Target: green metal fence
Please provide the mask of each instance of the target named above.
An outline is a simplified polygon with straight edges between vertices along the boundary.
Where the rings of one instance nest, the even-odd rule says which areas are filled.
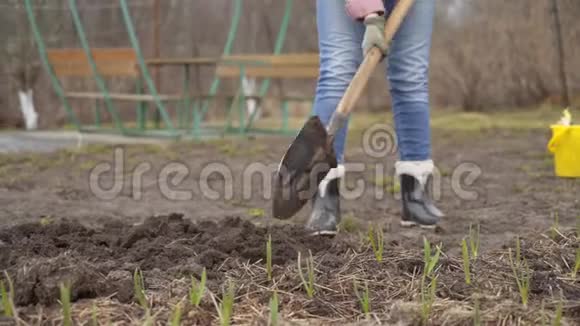
[[[57,75],[48,57],[46,44],[39,27],[33,8],[33,0],[23,0],[33,36],[37,46],[42,64],[49,77],[52,86],[63,105],[69,119],[75,128],[82,132],[100,131],[105,132],[114,132],[130,136],[161,136],[178,137],[187,136],[200,137],[207,133],[228,132],[243,134],[252,127],[256,111],[250,116],[246,118],[245,105],[245,95],[243,89],[244,72],[245,66],[259,63],[237,62],[219,63],[223,64],[234,64],[239,66],[241,73],[237,98],[231,101],[224,127],[213,127],[203,126],[207,117],[207,113],[219,90],[221,81],[217,75],[214,76],[207,95],[197,98],[188,95],[191,81],[189,66],[185,66],[183,81],[183,97],[178,103],[177,126],[172,120],[166,104],[160,94],[151,76],[139,42],[127,0],[118,0],[126,32],[131,46],[136,53],[140,76],[136,83],[138,95],[145,88],[162,120],[163,126],[156,129],[148,128],[147,119],[148,105],[145,101],[138,103],[134,123],[125,123],[122,119],[111,92],[98,68],[82,22],[76,0],[68,0],[68,7],[78,39],[89,64],[91,75],[100,93],[106,109],[111,118],[113,129],[103,127],[102,120],[97,101],[95,108],[94,125],[82,124],[71,104]],[[234,0],[228,35],[221,56],[227,56],[232,54],[243,13],[243,0]],[[273,54],[281,54],[292,15],[294,0],[285,0],[284,13],[276,39]],[[267,95],[271,83],[270,79],[264,79],[261,84],[257,95],[261,98]],[[288,109],[287,103],[284,103],[284,125],[287,132]],[[238,126],[232,127],[232,112],[238,112]]]
[[[109,91],[102,77],[99,72],[86,37],[83,25],[79,16],[76,0],[69,0],[68,3],[78,37],[81,43],[83,49],[88,59],[92,74],[96,84],[103,96],[106,107],[112,118],[115,127],[123,133],[125,133],[125,129],[118,112],[109,94]],[[97,118],[96,125],[100,124],[99,118]],[[98,112],[98,106],[95,112]],[[97,113],[96,117],[100,117]]]

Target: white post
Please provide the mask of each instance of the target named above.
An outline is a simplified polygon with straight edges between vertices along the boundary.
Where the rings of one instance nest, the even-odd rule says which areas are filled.
[[[242,88],[245,96],[250,96],[255,95],[256,85],[256,78],[249,79],[244,77],[242,83]],[[258,106],[258,102],[255,98],[251,98],[246,100],[246,104],[247,116],[250,117],[255,113],[255,118],[260,118],[260,109]]]
[[[35,110],[33,98],[33,92],[31,88],[26,91],[19,90],[18,93],[19,101],[20,105],[20,109],[23,115],[25,121],[25,125],[27,130],[33,130],[37,129],[38,125],[38,115]]]

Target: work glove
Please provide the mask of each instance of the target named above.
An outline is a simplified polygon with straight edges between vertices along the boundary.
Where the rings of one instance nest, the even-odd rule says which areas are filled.
[[[384,56],[388,56],[389,46],[388,42],[386,42],[384,33],[386,20],[384,16],[371,16],[364,19],[364,24],[366,27],[363,40],[362,47],[364,56],[374,47],[379,48]]]

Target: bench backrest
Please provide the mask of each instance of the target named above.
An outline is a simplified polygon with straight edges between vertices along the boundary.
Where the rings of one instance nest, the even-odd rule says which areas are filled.
[[[271,55],[238,55],[226,56],[221,59],[226,61],[239,62],[248,62],[248,66],[244,66],[244,72],[246,77],[265,78],[296,79],[310,79],[317,78],[319,74],[319,57],[317,53],[307,54],[293,54]],[[239,65],[233,64],[219,64],[216,73],[219,77],[226,78],[239,78],[241,73],[241,69]]]
[[[140,74],[137,68],[137,56],[135,52],[132,48],[93,48],[91,52],[98,70],[101,76],[115,77],[136,77]],[[83,77],[87,77],[92,75],[92,71],[87,57],[83,49],[70,48],[72,49],[49,49],[47,52],[49,60],[55,72],[58,77],[72,76]]]

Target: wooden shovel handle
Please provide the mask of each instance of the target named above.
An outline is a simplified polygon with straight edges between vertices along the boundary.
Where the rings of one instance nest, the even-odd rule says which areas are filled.
[[[337,112],[343,116],[347,116],[352,110],[354,106],[360,97],[371,75],[381,60],[382,54],[378,48],[373,48],[368,52],[346,91],[337,108]],[[388,43],[392,40],[399,27],[414,3],[414,0],[398,0],[393,10],[386,21],[385,30],[385,39]]]

